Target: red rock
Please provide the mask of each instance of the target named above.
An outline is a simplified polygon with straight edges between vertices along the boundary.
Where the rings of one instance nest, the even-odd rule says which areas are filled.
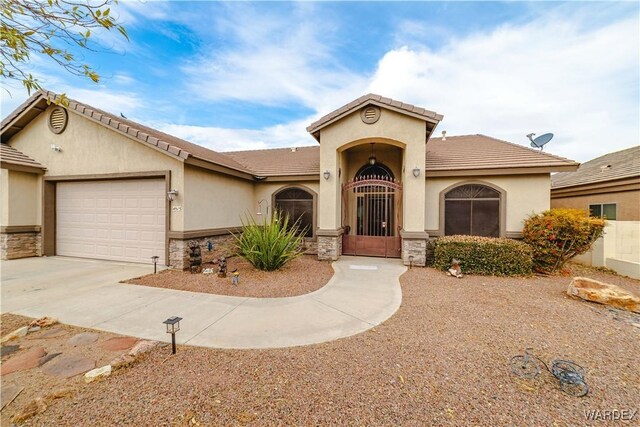
[[[48,339],[57,338],[68,334],[68,331],[65,330],[61,328],[52,328],[52,329],[45,331],[38,335],[33,337],[35,339]]]
[[[39,366],[39,360],[47,354],[43,347],[34,347],[24,352],[18,353],[10,359],[2,364],[0,368],[0,375],[4,376],[10,373],[23,370],[31,369]]]
[[[86,372],[95,368],[95,361],[76,355],[64,356],[56,358],[54,362],[46,364],[42,369],[42,371],[49,375],[59,378],[69,378]]]
[[[73,337],[68,340],[68,344],[75,346],[82,346],[90,344],[98,340],[99,335],[95,333],[88,332],[84,332],[73,336]]]
[[[131,349],[136,343],[139,339],[132,337],[114,337],[100,343],[100,347],[106,350],[111,351],[118,351]]]

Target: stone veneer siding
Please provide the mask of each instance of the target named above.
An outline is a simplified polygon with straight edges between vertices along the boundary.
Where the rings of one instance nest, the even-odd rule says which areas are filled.
[[[197,241],[200,247],[203,263],[211,262],[222,257],[228,257],[236,255],[235,240],[232,235],[213,236],[183,240],[179,239],[170,239],[169,246],[169,265],[171,268],[184,270],[189,268],[189,257],[190,251],[188,242]],[[313,240],[305,240],[303,248],[304,254],[317,254],[318,243]],[[208,244],[210,240],[213,244],[213,250],[209,253]]]
[[[317,252],[319,260],[329,260],[333,261],[337,260],[342,253],[342,236],[323,236],[319,235],[317,238]]]
[[[213,236],[188,239],[169,239],[169,262],[168,264],[171,268],[183,270],[189,268],[189,257],[190,251],[189,246],[189,242],[193,241],[197,241],[200,247],[203,263],[212,261],[221,257],[228,257],[235,254],[234,239],[232,235],[219,235]],[[213,244],[213,249],[210,253],[208,249],[208,243],[210,240]]]
[[[404,265],[425,266],[427,257],[427,239],[421,238],[417,239],[409,238],[402,238],[402,259]],[[410,257],[414,257],[411,260]]]
[[[15,259],[38,256],[42,256],[42,238],[40,232],[23,232],[19,233],[0,233],[0,242],[1,256],[2,260],[8,260]]]

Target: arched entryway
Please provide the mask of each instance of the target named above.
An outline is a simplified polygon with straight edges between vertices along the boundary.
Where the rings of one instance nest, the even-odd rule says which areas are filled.
[[[355,255],[389,257],[400,257],[401,247],[400,231],[402,219],[401,210],[402,186],[400,182],[395,179],[391,168],[370,158],[368,162],[358,170],[353,180],[346,182],[343,186],[342,224],[344,231],[342,253],[348,255]]]

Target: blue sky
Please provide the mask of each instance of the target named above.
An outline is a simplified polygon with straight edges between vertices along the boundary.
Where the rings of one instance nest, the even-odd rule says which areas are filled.
[[[638,2],[505,2],[261,2],[255,3],[122,1],[114,8],[130,34],[129,43],[111,32],[96,34],[97,52],[84,55],[103,77],[98,85],[67,74],[45,60],[36,57],[30,67],[46,88],[135,120],[219,151],[316,144],[304,128],[315,119],[370,91],[437,111],[446,117],[436,131],[447,130],[449,135],[483,133],[527,146],[526,133],[556,133],[547,151],[581,161],[637,144],[640,139],[640,15]],[[6,116],[27,94],[17,86],[2,95],[2,116]]]

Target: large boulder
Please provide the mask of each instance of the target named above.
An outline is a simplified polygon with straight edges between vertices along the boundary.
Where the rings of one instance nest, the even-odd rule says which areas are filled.
[[[626,290],[618,286],[597,281],[589,278],[581,277],[574,277],[567,290],[568,295],[590,301],[611,306],[621,309],[631,311],[636,313],[640,313],[640,298]]]

